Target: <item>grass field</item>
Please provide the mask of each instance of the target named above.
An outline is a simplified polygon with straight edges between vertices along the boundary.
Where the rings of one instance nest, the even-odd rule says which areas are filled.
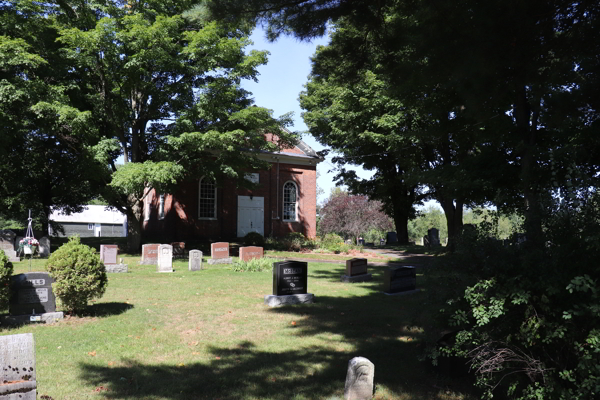
[[[108,288],[104,297],[89,307],[89,314],[70,318],[53,325],[30,325],[17,328],[0,327],[0,335],[33,332],[36,343],[38,397],[45,395],[55,400],[70,399],[286,399],[325,399],[342,398],[348,360],[356,356],[366,357],[375,364],[376,399],[469,399],[470,385],[459,380],[444,378],[425,362],[419,361],[427,342],[433,341],[441,335],[434,318],[440,306],[432,295],[441,281],[426,268],[421,269],[417,279],[421,292],[405,296],[386,296],[380,292],[384,267],[371,267],[373,282],[354,284],[339,283],[344,265],[313,262],[309,263],[308,291],[315,294],[315,304],[268,308],[263,303],[264,295],[271,294],[272,273],[235,273],[228,265],[210,266],[204,263],[205,270],[194,272],[187,271],[187,261],[174,261],[175,273],[156,274],[156,266],[138,266],[139,256],[124,256],[130,272],[126,274],[110,274]],[[29,261],[15,263],[15,273],[28,272]],[[33,260],[33,271],[43,271],[44,260]]]

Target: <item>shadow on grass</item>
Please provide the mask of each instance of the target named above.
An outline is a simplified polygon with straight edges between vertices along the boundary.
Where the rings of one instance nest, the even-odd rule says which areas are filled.
[[[97,303],[87,307],[85,311],[79,313],[80,316],[101,317],[106,317],[121,314],[135,307],[131,304],[118,302],[110,302],[106,303],[104,302],[102,303]]]
[[[458,392],[468,392],[469,385],[455,379],[451,381],[440,378],[426,362],[418,361],[424,350],[426,331],[434,328],[426,325],[431,319],[426,316],[432,308],[423,292],[407,296],[385,296],[374,289],[368,295],[351,297],[331,296],[317,296],[316,303],[269,309],[268,313],[274,318],[293,321],[279,333],[293,339],[298,336],[299,347],[277,351],[266,351],[258,348],[251,342],[245,341],[226,347],[208,346],[199,361],[188,365],[157,364],[143,364],[131,359],[120,360],[125,366],[113,367],[87,363],[80,364],[80,378],[94,386],[107,388],[100,394],[109,399],[139,399],[154,398],[178,400],[191,399],[325,399],[342,398],[348,361],[355,356],[364,356],[375,364],[375,381],[378,397],[384,399],[450,399],[466,398],[447,394]],[[311,345],[308,337],[318,337],[319,345]]]

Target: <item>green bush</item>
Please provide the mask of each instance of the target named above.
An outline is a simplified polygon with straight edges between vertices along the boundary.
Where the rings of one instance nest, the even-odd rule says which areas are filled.
[[[95,298],[99,298],[104,294],[107,284],[107,278],[104,264],[102,263],[98,254],[91,247],[81,244],[78,236],[74,236],[51,255],[46,264],[46,268],[55,281],[53,285],[53,292],[60,300],[65,310],[69,312],[75,312],[83,310],[87,305],[88,301]]]
[[[3,250],[0,250],[0,311],[8,308],[9,301],[10,295],[10,279],[12,275],[13,271],[13,266],[9,259],[5,254]]]
[[[266,239],[266,245],[271,249],[281,251],[301,251],[305,249],[313,249],[317,247],[315,241],[306,238],[302,233],[297,232],[288,233],[284,238],[270,238]]]
[[[263,247],[265,243],[265,238],[260,234],[256,232],[250,232],[243,238],[245,246],[258,246]]]
[[[273,263],[279,261],[274,259],[266,258],[256,258],[249,261],[244,261],[240,260],[232,266],[235,272],[255,272],[272,271],[272,267]]]
[[[334,233],[329,233],[325,235],[321,241],[321,247],[327,248],[329,249],[330,247],[340,245],[344,243],[344,241],[342,237]]]

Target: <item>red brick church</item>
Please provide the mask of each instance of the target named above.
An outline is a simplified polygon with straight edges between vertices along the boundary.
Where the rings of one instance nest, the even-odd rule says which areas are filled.
[[[266,237],[271,235],[279,237],[291,232],[299,232],[308,237],[316,237],[316,166],[322,159],[307,145],[301,140],[296,147],[277,152],[260,154],[261,159],[271,162],[270,169],[247,174],[246,178],[259,185],[253,190],[235,187],[234,182],[225,182],[221,187],[201,176],[198,180],[183,183],[177,193],[169,194],[157,194],[153,189],[144,202],[142,233],[145,240],[159,240],[163,238],[173,240],[203,239],[212,240],[228,240],[243,237],[250,232],[257,232]]]

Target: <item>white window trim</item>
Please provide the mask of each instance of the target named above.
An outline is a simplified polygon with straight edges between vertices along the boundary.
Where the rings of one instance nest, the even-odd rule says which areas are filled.
[[[159,220],[163,220],[165,217],[164,207],[165,203],[165,194],[160,194],[159,197],[158,217]]]
[[[283,193],[282,198],[283,204],[282,211],[283,215],[282,216],[282,220],[285,222],[297,222],[298,220],[298,213],[299,193],[298,186],[296,182],[289,180],[291,181],[286,181],[283,185]],[[285,219],[285,188],[288,183],[292,183],[295,187],[296,191],[295,212],[295,219]]]
[[[214,217],[200,217],[200,215],[201,209],[200,211],[201,203],[200,199],[201,191],[201,186],[202,182],[205,178],[208,179],[208,178],[204,176],[199,179],[198,190],[198,220],[217,220],[217,209],[218,197],[217,191],[216,182],[213,183],[214,187],[214,208],[213,213]]]

